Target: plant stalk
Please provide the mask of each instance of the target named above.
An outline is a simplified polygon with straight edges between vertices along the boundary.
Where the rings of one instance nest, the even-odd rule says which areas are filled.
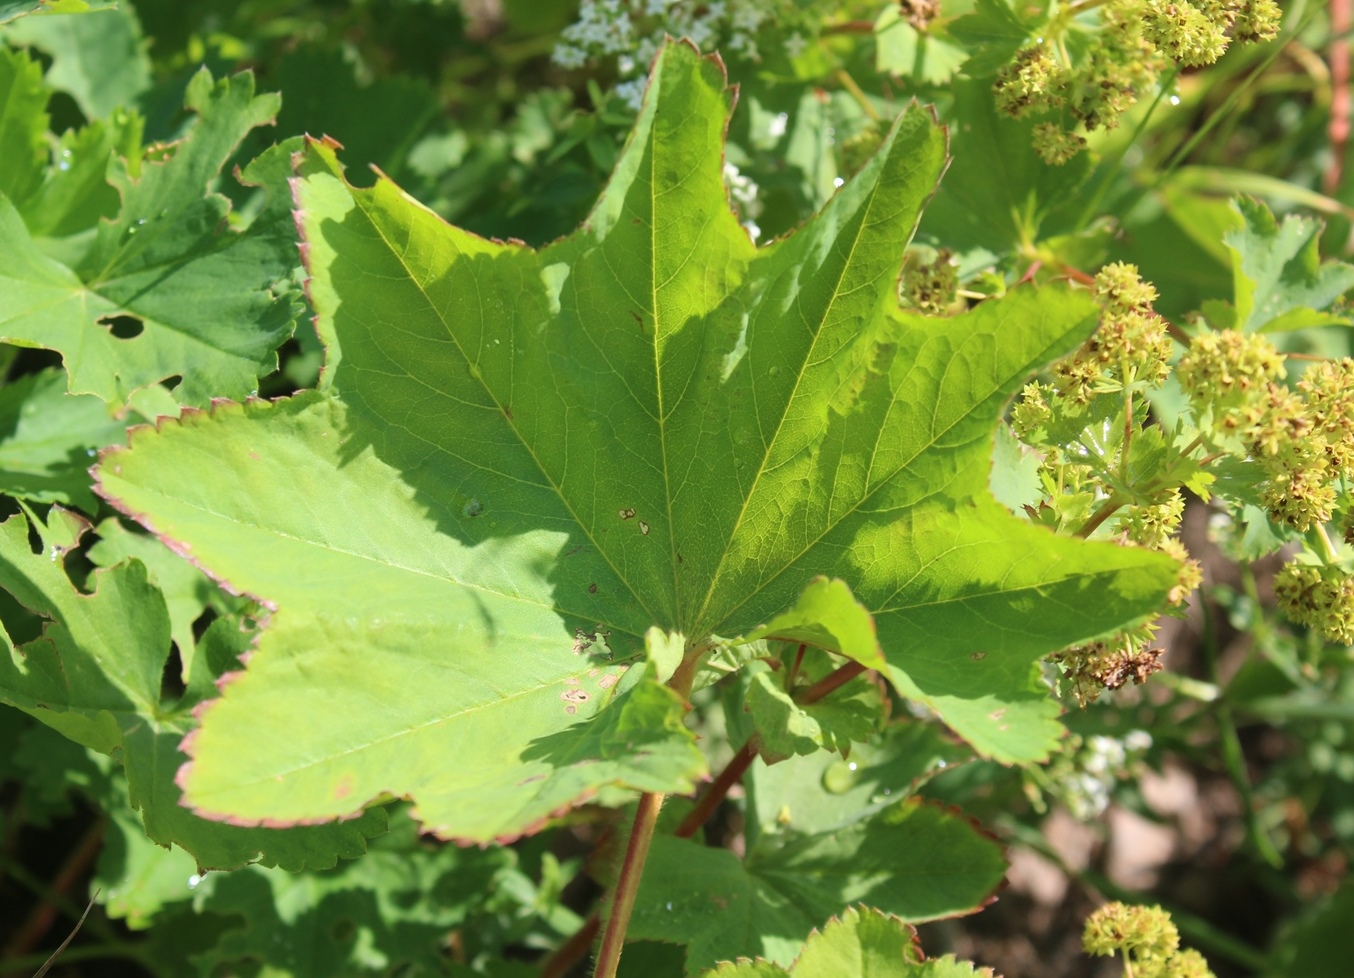
[[[661,793],[646,793],[641,796],[621,869],[614,890],[610,912],[603,932],[594,970],[594,978],[615,978],[644,865],[656,826],[664,797]]]
[[[824,698],[857,676],[866,671],[866,667],[861,663],[854,661],[850,661],[825,677],[807,688],[794,699],[801,705],[809,705]]]

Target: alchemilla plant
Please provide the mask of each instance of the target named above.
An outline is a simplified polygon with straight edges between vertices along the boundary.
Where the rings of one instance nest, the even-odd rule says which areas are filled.
[[[846,18],[800,3],[582,2],[528,47],[488,47],[560,78],[589,69],[587,114],[537,90],[506,129],[437,131],[437,97],[464,98],[453,74],[432,88],[380,79],[304,47],[278,56],[281,101],[247,72],[212,71],[233,51],[268,66],[277,31],[225,18],[152,73],[136,16],[77,4],[0,4],[0,420],[0,613],[9,653],[0,663],[18,826],[59,815],[71,785],[97,812],[94,938],[66,949],[63,965],[118,957],[153,975],[666,975],[965,978],[1005,964],[922,954],[914,926],[978,913],[1002,890],[1010,844],[1039,837],[1011,813],[1058,806],[1091,823],[1181,735],[1125,691],[1158,677],[1178,724],[1216,723],[1256,858],[1282,866],[1278,829],[1253,799],[1234,712],[1247,706],[1220,678],[1165,673],[1163,630],[1198,606],[1212,551],[1270,562],[1270,603],[1287,617],[1249,622],[1296,699],[1257,697],[1269,715],[1343,717],[1327,700],[1354,636],[1349,484],[1354,475],[1354,358],[1309,338],[1344,330],[1354,267],[1321,258],[1319,223],[1242,196],[1208,211],[1226,286],[1182,310],[1114,240],[1099,204],[1139,192],[1113,182],[1125,150],[1091,182],[1086,137],[1133,111],[1137,134],[1185,69],[1278,37],[1283,13],[1272,3],[895,4]],[[1127,978],[1200,978],[1214,973],[1193,939],[1234,962],[1247,954],[1190,914],[1120,900],[1088,915],[1084,952],[1117,957]],[[270,132],[313,71],[363,109],[347,117],[318,95],[306,110],[339,128]],[[859,81],[858,34],[872,38],[875,67],[940,106],[872,94]],[[341,26],[353,38],[382,38],[383,22],[356,3]],[[45,931],[26,923],[10,945],[27,968]],[[73,68],[116,46],[106,88]],[[1235,622],[1265,606],[1254,579],[1229,605]],[[457,21],[481,44],[488,13],[463,3]],[[77,866],[40,899],[65,907]],[[1211,541],[1189,531],[1189,513],[1208,507]],[[373,105],[408,108],[398,132]],[[369,70],[381,48],[348,52]]]

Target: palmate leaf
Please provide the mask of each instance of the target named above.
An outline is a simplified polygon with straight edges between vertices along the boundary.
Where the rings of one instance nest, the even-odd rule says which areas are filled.
[[[45,620],[40,636],[16,648],[6,635],[0,661],[0,701],[23,710],[78,744],[122,759],[132,805],[141,812],[147,835],[161,845],[176,844],[188,851],[202,868],[233,868],[260,858],[290,869],[333,866],[339,856],[352,858],[364,852],[366,839],[385,830],[385,810],[377,808],[343,824],[281,829],[235,827],[205,820],[182,808],[173,775],[184,760],[177,747],[191,723],[192,699],[173,704],[161,703],[161,681],[169,651],[170,625],[164,601],[138,560],[93,573],[89,595],[76,590],[63,568],[65,551],[77,543],[81,521],[65,517],[77,529],[74,537],[53,518],[34,527],[44,549],[35,554],[29,544],[29,523],[20,515],[0,524],[0,585],[25,607]],[[111,799],[101,799],[106,807],[119,803],[121,790]]]
[[[679,728],[680,703],[638,683],[623,704],[608,687],[625,661],[641,656],[649,627],[686,635],[689,649],[775,621],[818,575],[843,579],[873,618],[892,682],[931,706],[983,751],[1002,758],[1037,758],[1057,736],[1056,711],[1033,675],[1041,654],[1154,609],[1174,580],[1171,561],[1142,551],[1056,538],[1013,517],[986,490],[992,435],[1004,403],[1032,370],[1079,344],[1096,321],[1091,300],[1065,289],[1023,290],[950,321],[898,313],[894,287],[903,250],[945,163],[944,134],[926,111],[906,112],[868,166],[799,232],[758,251],[729,209],[722,180],[722,139],[729,102],[720,65],[673,44],[658,59],[646,103],[605,195],[581,230],[541,251],[480,239],[447,225],[384,179],[361,191],[346,184],[332,144],[312,142],[295,185],[313,298],[328,356],[323,389],[272,404],[223,405],[133,435],[129,451],[108,453],[99,469],[102,493],[220,579],[276,608],[244,673],[205,711],[183,780],[187,802],[202,812],[243,822],[308,820],[348,814],[385,793],[411,796],[425,825],[444,836],[475,840],[516,835],[602,785],[681,791],[701,770]]]
[[[991,969],[980,969],[949,956],[923,961],[915,944],[915,935],[903,920],[868,908],[849,908],[809,938],[800,956],[788,970],[768,961],[743,960],[723,964],[705,974],[705,978],[992,978]]]
[[[62,262],[45,254],[24,219],[32,214],[41,230],[51,231],[66,215],[51,213],[51,206],[0,194],[0,341],[55,350],[62,355],[73,393],[92,393],[119,406],[137,389],[174,376],[183,378],[175,393],[184,403],[206,403],[213,395],[244,397],[275,365],[275,350],[290,333],[298,307],[289,279],[296,262],[293,225],[285,195],[274,195],[244,233],[226,229],[229,201],[207,189],[250,129],[269,123],[277,108],[277,96],[255,96],[253,77],[244,73],[216,83],[204,69],[189,82],[185,103],[199,118],[165,162],[146,163],[135,178],[119,160],[109,164],[110,180],[122,196],[121,212],[60,249]],[[288,167],[289,149],[277,146],[246,167],[241,177],[246,183],[280,185]],[[116,335],[111,327],[120,317],[134,320],[133,336]],[[96,130],[109,135],[109,150],[122,123]],[[99,212],[89,207],[86,215],[95,222]],[[79,173],[95,175],[82,163]]]

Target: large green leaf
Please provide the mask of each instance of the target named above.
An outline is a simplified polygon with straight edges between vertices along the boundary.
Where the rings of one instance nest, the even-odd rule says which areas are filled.
[[[41,636],[16,648],[5,636],[6,655],[0,656],[0,701],[25,711],[73,741],[103,753],[118,753],[126,769],[132,804],[141,811],[149,837],[162,845],[176,844],[189,851],[204,868],[232,868],[259,858],[291,868],[333,866],[338,856],[353,857],[365,850],[365,839],[384,830],[385,812],[378,809],[343,824],[278,830],[229,826],[199,818],[180,806],[174,773],[185,760],[177,745],[190,727],[192,700],[169,705],[161,702],[161,680],[169,650],[169,620],[161,593],[149,583],[145,567],[137,560],[93,573],[90,594],[80,593],[67,577],[63,566],[66,549],[77,541],[60,542],[56,526],[34,526],[44,549],[35,554],[29,544],[29,523],[17,515],[0,525],[0,585],[25,607],[45,619]]]
[[[903,250],[944,164],[944,135],[926,111],[908,111],[864,170],[798,233],[757,251],[729,209],[722,178],[722,138],[729,101],[719,65],[675,44],[659,58],[645,107],[605,195],[582,229],[539,252],[452,229],[385,179],[362,191],[345,183],[333,146],[312,142],[296,186],[314,303],[328,355],[323,389],[274,404],[225,405],[134,435],[130,451],[109,453],[100,467],[101,492],[230,586],[277,608],[247,669],[205,713],[184,783],[189,803],[220,818],[293,821],[346,815],[386,792],[413,797],[426,824],[444,835],[479,840],[523,832],[570,799],[609,783],[678,791],[694,773],[672,714],[653,691],[631,725],[605,706],[620,662],[641,656],[649,627],[687,636],[689,649],[775,621],[819,574],[842,579],[874,619],[891,678],[991,755],[1036,758],[1059,732],[1033,669],[1041,654],[1153,610],[1174,581],[1172,562],[1144,551],[1056,538],[1013,517],[987,490],[993,432],[1006,400],[1034,369],[1079,344],[1096,321],[1090,299],[1065,289],[1025,290],[948,321],[899,313],[894,288]],[[591,716],[615,739],[582,747]],[[650,754],[613,764],[637,742]]]
[[[811,931],[855,902],[862,901],[908,921],[918,922],[971,912],[986,904],[1004,876],[1005,863],[1000,846],[974,828],[963,816],[917,802],[903,802],[853,826],[798,840],[784,847],[752,852],[745,863],[729,852],[670,837],[654,839],[627,935],[632,938],[664,940],[687,944],[687,972],[693,974],[722,960],[756,956],[785,965],[794,959]]]
[[[289,335],[297,308],[289,280],[296,260],[289,203],[284,193],[273,193],[264,209],[244,233],[224,229],[230,208],[226,198],[206,191],[248,131],[269,122],[277,109],[276,96],[255,96],[252,76],[244,73],[217,83],[203,70],[188,85],[186,104],[199,115],[196,124],[165,162],[147,164],[135,180],[122,165],[112,166],[112,181],[122,196],[121,212],[113,220],[99,222],[86,246],[61,252],[69,264],[44,255],[24,221],[17,201],[0,196],[0,340],[56,350],[63,358],[73,393],[93,393],[118,405],[137,389],[176,375],[183,379],[175,393],[187,403],[205,403],[212,395],[246,396],[275,362],[274,349]],[[276,147],[245,170],[242,179],[280,189],[288,164],[288,150]],[[48,213],[41,222],[48,231],[54,218]]]
[[[725,963],[707,974],[707,978],[860,978],[993,978],[990,969],[980,969],[949,956],[931,960],[921,960],[912,929],[902,920],[869,908],[852,907],[809,937],[800,956],[788,971],[770,962],[742,960],[736,963]]]

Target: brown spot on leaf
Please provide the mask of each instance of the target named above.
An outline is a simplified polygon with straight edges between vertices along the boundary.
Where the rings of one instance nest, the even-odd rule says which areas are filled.
[[[636,514],[635,508],[624,508],[618,511],[618,515],[621,520],[628,520],[634,518]]]
[[[590,583],[588,586],[588,592],[592,594],[596,594],[598,590],[598,587],[596,583]]]
[[[987,657],[987,652],[978,651],[970,654],[970,659],[974,661],[981,661]]]
[[[620,676],[617,674],[608,674],[600,679],[598,684],[600,688],[604,690],[609,689],[619,681]]]
[[[638,524],[641,534],[647,536],[650,532],[650,525],[641,519]]]

